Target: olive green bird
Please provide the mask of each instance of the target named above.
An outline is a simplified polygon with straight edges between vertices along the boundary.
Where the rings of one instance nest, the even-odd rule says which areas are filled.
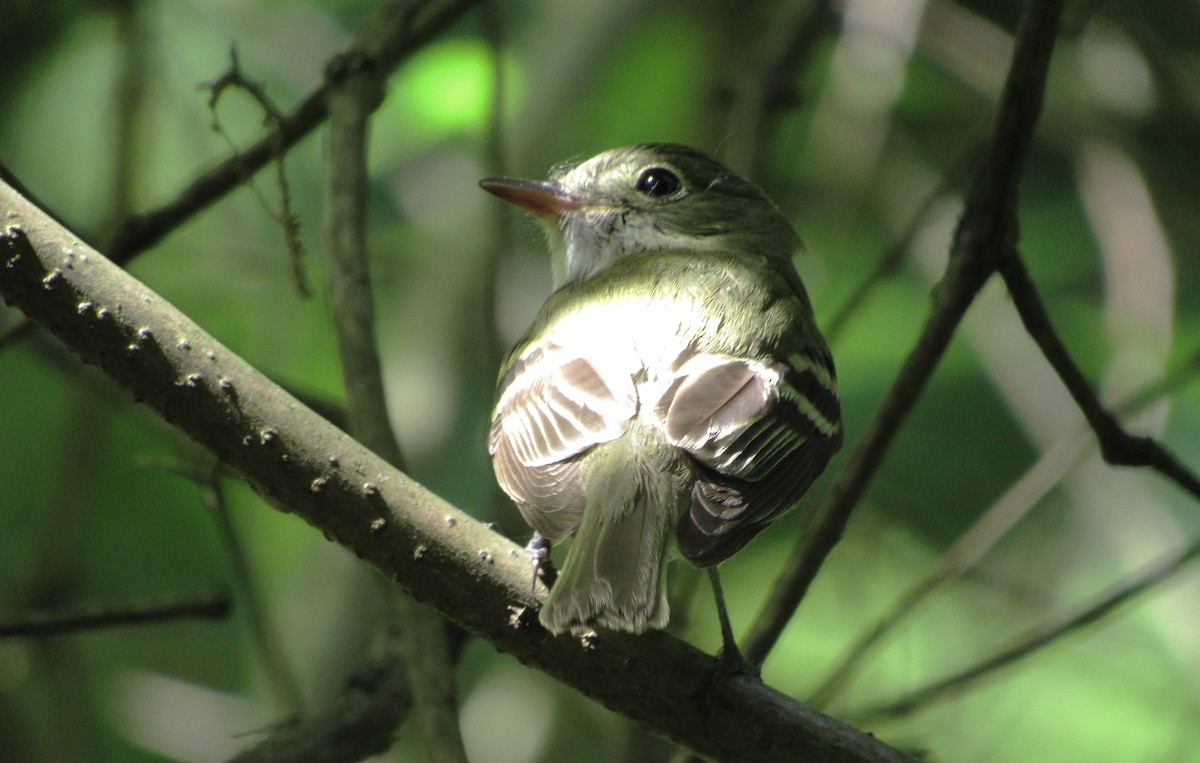
[[[579,635],[599,629],[638,633],[667,625],[666,566],[674,545],[691,564],[710,569],[721,605],[715,566],[742,548],[782,513],[795,506],[841,445],[842,431],[834,365],[792,260],[801,242],[786,218],[760,190],[703,153],[680,145],[654,144],[614,149],[554,173],[547,182],[489,178],[481,187],[535,215],[545,231],[552,254],[553,293],[502,366],[488,441],[496,476],[529,525],[549,542],[573,537],[565,563],[538,615],[549,632]],[[720,605],[727,649],[735,649]]]

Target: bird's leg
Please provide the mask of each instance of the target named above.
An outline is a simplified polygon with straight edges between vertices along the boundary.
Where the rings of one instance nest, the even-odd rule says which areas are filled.
[[[737,646],[725,603],[723,592],[716,565],[706,568],[713,590],[722,634],[723,646],[718,656],[718,677],[732,675],[747,675],[758,678],[761,668],[745,658]]]
[[[540,570],[543,574],[544,582],[548,589],[554,584],[557,574],[550,557],[551,541],[536,530],[526,547],[532,558],[532,568],[531,591],[535,589]]]

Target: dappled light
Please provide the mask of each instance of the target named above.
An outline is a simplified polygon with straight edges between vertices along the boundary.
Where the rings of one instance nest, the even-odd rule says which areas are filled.
[[[1066,3],[1055,0],[867,0],[745,3],[391,2],[201,3],[128,0],[112,3],[9,3],[0,114],[0,628],[0,758],[33,761],[297,760],[666,761],[691,753],[722,759],[780,759],[771,744],[791,744],[800,760],[900,760],[914,750],[936,761],[1191,760],[1200,755],[1200,386],[1200,230],[1195,179],[1200,171],[1200,15],[1176,2]],[[543,229],[478,188],[480,178],[553,178],[606,149],[642,142],[691,144],[760,187],[804,241],[793,260],[835,363],[845,444],[800,502],[719,567],[734,637],[762,675],[721,673],[722,631],[704,573],[671,553],[666,633],[547,633],[537,615],[570,544],[556,542],[539,578],[524,547],[531,532],[492,474],[488,434],[500,368],[554,287]],[[726,397],[757,413],[783,366],[681,354],[675,370],[740,382]],[[611,332],[630,329],[630,313],[577,331],[615,358]],[[700,441],[727,424],[710,411],[675,434]],[[678,193],[660,172],[642,195]],[[574,371],[591,392],[613,379]]]

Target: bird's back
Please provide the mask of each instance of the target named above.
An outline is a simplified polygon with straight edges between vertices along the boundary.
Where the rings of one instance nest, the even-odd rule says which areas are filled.
[[[683,554],[700,565],[724,560],[797,500],[840,443],[840,423],[831,360],[813,320],[808,301],[790,265],[760,257],[714,252],[652,252],[626,257],[592,277],[567,285],[551,296],[514,354],[509,373],[500,380],[500,396],[493,424],[492,443],[499,479],[534,527],[551,538],[573,533],[583,509],[582,474],[572,466],[591,448],[624,435],[635,418],[688,455],[696,473],[691,505],[678,527]]]

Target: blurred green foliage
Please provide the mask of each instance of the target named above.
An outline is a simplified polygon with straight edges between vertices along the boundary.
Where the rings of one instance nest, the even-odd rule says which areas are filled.
[[[821,319],[828,321],[901,235],[926,197],[988,133],[1018,6],[1011,0],[849,1],[836,12],[807,4],[548,0],[472,12],[397,71],[373,125],[371,230],[380,334],[393,421],[416,479],[519,540],[528,531],[495,489],[483,441],[498,353],[517,336],[549,288],[543,249],[534,229],[475,188],[483,175],[540,176],[555,163],[634,141],[695,143],[756,178],[795,221],[808,246],[798,261]],[[1021,191],[1021,248],[1066,343],[1097,387],[1116,397],[1168,374],[1194,374],[1200,337],[1200,225],[1195,179],[1200,168],[1200,11],[1192,3],[1074,3],[1055,56],[1043,119]],[[46,205],[102,250],[121,214],[155,208],[233,150],[212,125],[203,87],[229,66],[229,45],[285,112],[319,85],[323,64],[348,45],[371,4],[357,0],[204,3],[5,0],[5,75],[0,81],[0,158]],[[227,549],[197,487],[175,471],[212,469],[209,457],[36,332],[0,351],[0,621],[35,611],[196,591],[234,577]],[[768,682],[803,699],[847,647],[1052,445],[1076,430],[1078,417],[997,292],[973,313],[873,483],[845,539],[764,669]],[[11,760],[219,760],[287,714],[255,649],[241,598],[231,620],[116,629],[53,638],[0,640],[0,737]],[[994,678],[870,731],[938,760],[1200,760],[1199,576],[1191,568],[1152,594]],[[1198,504],[1152,475],[1104,468],[1090,455],[967,578],[947,586],[889,638],[830,711],[851,712],[971,664],[1021,632],[1200,534]],[[321,261],[322,138],[314,135],[286,156],[286,170],[316,297],[302,300],[289,274],[271,172],[263,173],[138,257],[129,269],[249,361],[297,391],[336,403],[342,393]],[[228,479],[229,514],[287,658],[313,705],[325,703],[370,648],[381,622],[382,581],[305,525],[264,507],[251,491]],[[468,644],[459,673],[467,749],[477,761],[668,759],[670,748],[568,690],[477,643]],[[919,224],[898,270],[875,286],[833,342],[852,450],[920,330],[966,180],[955,181]],[[797,511],[728,563],[724,577],[736,626],[747,627],[806,520]],[[1186,384],[1134,422],[1200,469],[1200,396]],[[675,631],[707,650],[720,642],[709,599],[692,570],[674,565]],[[216,113],[230,140],[244,146],[260,134],[264,117],[249,97],[227,94]],[[142,72],[132,113],[118,112],[122,61]],[[422,760],[415,729],[404,726],[389,760]],[[134,132],[128,163],[114,167],[119,124]],[[801,39],[794,66],[770,69],[793,39]],[[492,123],[496,82],[503,82],[502,122]],[[807,500],[815,506],[829,491],[828,475]]]

